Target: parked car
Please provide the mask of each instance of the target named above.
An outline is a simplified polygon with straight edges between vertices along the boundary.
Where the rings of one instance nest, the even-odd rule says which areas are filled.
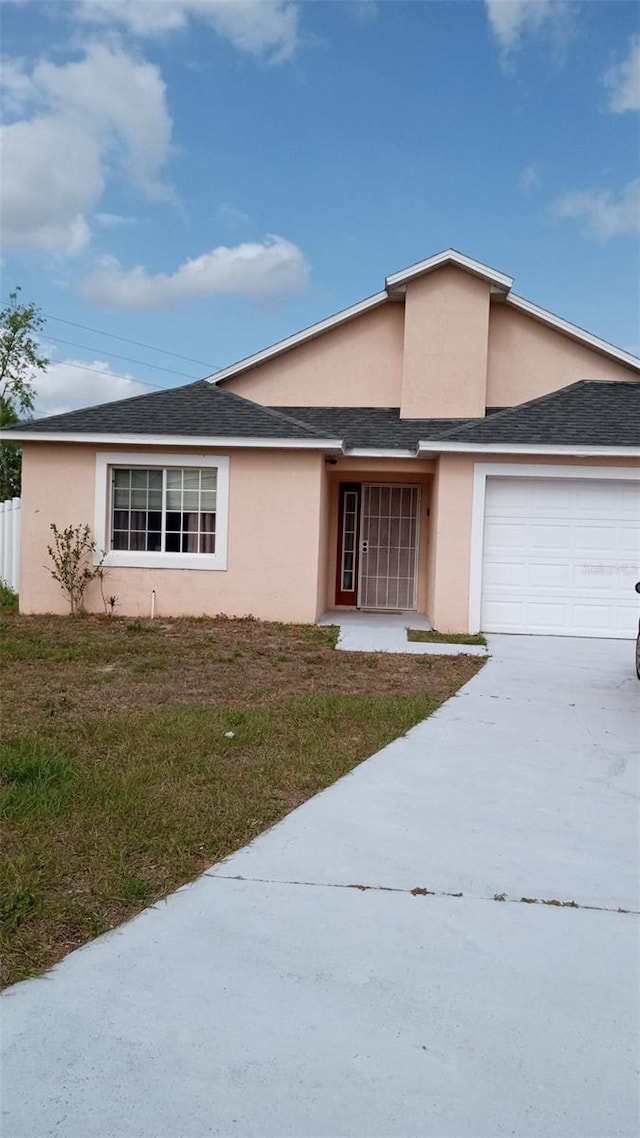
[[[639,619],[638,628],[638,634],[636,642],[636,670],[638,678],[640,680],[640,621]],[[635,586],[636,592],[640,594],[640,580]]]

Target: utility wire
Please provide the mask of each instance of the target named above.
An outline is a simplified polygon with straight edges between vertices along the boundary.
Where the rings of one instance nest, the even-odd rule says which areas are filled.
[[[99,354],[107,355],[132,363],[151,368],[187,379],[196,380],[201,377],[191,375],[134,358],[124,356],[106,349],[93,347],[66,340],[43,332],[42,338],[45,344],[47,340],[52,340],[58,343],[63,344]]]
[[[43,313],[46,319],[56,321],[100,335],[106,336],[150,350],[164,354],[209,368],[213,371],[218,369],[220,365],[213,364],[177,353],[102,330],[89,327],[82,324],[45,313]]]
[[[168,390],[160,385],[137,379],[131,376],[124,375],[110,371],[106,372],[99,369],[87,366],[64,361],[64,366],[73,368],[84,371],[95,373],[103,378],[118,378],[160,390]]]

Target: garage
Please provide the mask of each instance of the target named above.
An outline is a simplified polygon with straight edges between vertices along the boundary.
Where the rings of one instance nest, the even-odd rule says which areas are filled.
[[[638,600],[633,584],[640,579],[640,481],[614,478],[499,477],[486,478],[481,609],[481,629],[490,632],[633,638],[638,630]]]

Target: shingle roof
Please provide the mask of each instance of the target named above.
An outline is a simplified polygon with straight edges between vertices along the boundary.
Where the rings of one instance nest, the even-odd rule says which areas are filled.
[[[640,446],[640,382],[582,381],[518,406],[497,411],[486,418],[461,425],[440,436],[440,441],[487,444],[491,443],[575,446]]]
[[[227,437],[277,439],[310,439],[327,437],[309,424],[296,421],[274,409],[270,409],[202,380],[196,383],[77,410],[32,421],[23,421],[11,430],[50,433],[65,432],[83,434],[97,433]]]
[[[10,431],[47,435],[57,433],[84,435],[143,435],[278,440],[305,441],[342,440],[347,448],[372,448],[417,451],[418,442],[442,443],[584,446],[640,446],[640,382],[583,381],[516,407],[496,410],[481,419],[400,419],[400,408],[344,407],[266,407],[203,380],[183,386],[18,424]]]
[[[309,424],[326,435],[343,439],[347,447],[416,450],[420,439],[439,438],[442,433],[476,421],[464,418],[449,419],[400,419],[400,408],[358,407],[316,407],[284,406],[277,409],[281,412]]]

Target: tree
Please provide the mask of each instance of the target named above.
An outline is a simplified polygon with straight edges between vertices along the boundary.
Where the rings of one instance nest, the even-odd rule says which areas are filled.
[[[44,319],[35,304],[22,304],[20,298],[20,288],[16,287],[9,295],[8,303],[0,312],[0,428],[13,425],[21,418],[30,416],[34,407],[35,392],[33,382],[38,371],[45,370],[50,360],[39,352],[38,334],[44,325]],[[20,495],[21,453],[16,444],[4,444],[0,445],[0,501]]]

